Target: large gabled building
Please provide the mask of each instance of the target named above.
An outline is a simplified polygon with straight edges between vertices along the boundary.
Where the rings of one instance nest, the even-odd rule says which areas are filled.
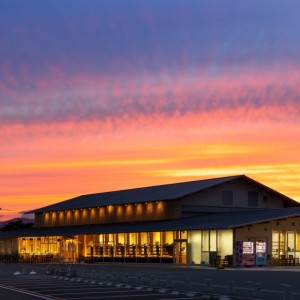
[[[161,262],[211,264],[217,260],[224,259],[233,265],[262,264],[266,262],[284,262],[293,264],[297,263],[300,256],[300,203],[244,175],[234,176],[162,185],[101,193],[84,195],[35,210],[35,227],[31,229],[0,233],[0,255],[10,255],[16,252],[21,260],[48,261],[52,260],[72,262],[82,260],[112,261]]]

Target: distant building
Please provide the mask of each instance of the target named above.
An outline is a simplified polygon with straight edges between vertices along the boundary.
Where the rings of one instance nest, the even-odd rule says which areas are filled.
[[[32,211],[35,215],[35,228],[23,230],[0,233],[0,256],[18,254],[18,259],[24,261],[93,261],[164,262],[183,264],[226,265],[263,265],[267,263],[297,264],[300,257],[300,203],[244,175],[235,176],[187,182],[84,195]]]

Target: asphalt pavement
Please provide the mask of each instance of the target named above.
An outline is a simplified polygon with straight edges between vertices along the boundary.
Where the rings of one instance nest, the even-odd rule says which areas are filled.
[[[138,264],[118,263],[101,263],[97,264],[54,265],[44,264],[0,264],[0,286],[1,300],[12,299],[38,299],[38,297],[47,297],[39,299],[95,299],[99,297],[106,299],[182,299],[190,298],[199,299],[204,296],[213,299],[248,299],[268,299],[272,300],[287,299],[300,300],[300,287],[299,283],[300,268],[295,266],[285,267],[234,268],[219,269],[193,265],[189,266],[183,265]],[[14,292],[23,292],[22,296],[12,296]],[[18,271],[21,275],[13,275]]]

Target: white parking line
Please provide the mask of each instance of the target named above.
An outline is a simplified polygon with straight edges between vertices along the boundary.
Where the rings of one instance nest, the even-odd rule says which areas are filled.
[[[31,292],[25,291],[10,287],[4,286],[0,284],[0,286],[3,290],[4,289],[16,292],[23,294],[29,295],[40,299],[52,300],[56,298],[53,297],[49,297],[42,295],[37,294],[33,292]]]
[[[75,282],[65,282],[65,281],[49,283],[50,282],[42,282],[34,283],[23,281],[17,282],[19,281],[15,281],[1,280],[2,283],[11,284],[16,284],[22,286],[24,286],[23,285],[27,287],[30,286],[35,286],[40,285],[52,287],[67,286],[81,286],[93,286],[89,283]]]
[[[184,298],[172,298],[171,300],[181,300],[185,299],[183,300],[192,299],[208,299],[210,298],[203,298],[206,297],[207,296],[202,297],[204,296],[202,294],[201,296],[196,296],[192,297],[192,298],[187,296]],[[160,299],[158,300],[169,300],[171,299],[169,298],[162,298]],[[247,300],[253,300],[253,298],[243,298],[245,297],[241,298]],[[226,299],[228,299],[227,297]]]
[[[172,298],[172,300],[179,300],[186,299],[184,300],[189,299],[190,299],[191,297],[187,297],[187,296],[184,298],[180,297],[182,298]],[[192,300],[193,299],[204,299],[203,296],[198,296],[200,297],[192,297]],[[170,300],[170,298],[164,298],[166,299],[162,298],[158,300]]]
[[[131,293],[133,292],[139,294],[139,295],[145,293],[145,291],[129,290],[109,290],[111,291],[95,292],[91,292],[83,291],[82,293],[76,292],[75,293],[71,291],[69,292],[61,293],[51,294],[54,296],[60,296],[76,294],[78,295],[82,294],[86,295],[91,294],[95,294],[95,293],[103,295],[102,294],[120,293],[127,293],[127,294],[131,292]]]
[[[148,294],[140,295],[142,294],[136,295],[123,295],[105,296],[105,298],[117,298],[119,299],[129,297],[127,296],[134,297],[141,297],[141,296],[145,297],[149,296],[149,297],[161,295],[162,294]],[[92,297],[76,298],[66,298],[64,299],[71,300],[80,300],[84,299],[82,300],[91,299],[99,299],[99,295],[98,297]]]
[[[110,287],[92,286],[90,287],[88,287],[88,290],[94,292],[96,292],[104,290],[108,290],[115,291],[114,287]],[[49,293],[53,292],[53,289],[49,290],[45,289],[42,287],[37,287],[37,288],[33,290],[37,290],[41,292],[42,293]],[[76,292],[77,293],[82,290],[86,291],[87,288],[80,287],[72,287],[72,292]],[[66,288],[62,287],[61,288],[57,288],[56,287],[55,292],[66,291]],[[71,290],[69,293],[70,294]]]
[[[75,287],[79,287],[76,285],[62,285],[64,284],[56,285],[41,285],[43,284],[29,285],[24,283],[20,284],[14,283],[15,282],[10,283],[1,281],[2,284],[10,285],[18,287],[18,288],[22,288],[26,289],[31,288],[35,288],[41,286],[45,287],[46,288],[53,289],[51,290],[56,289],[62,287],[68,288],[68,287],[72,288]],[[85,285],[87,286],[82,286],[82,288],[87,287],[94,286],[96,285]]]

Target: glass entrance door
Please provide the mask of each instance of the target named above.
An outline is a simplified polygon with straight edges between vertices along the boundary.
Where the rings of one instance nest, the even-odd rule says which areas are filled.
[[[184,240],[175,240],[175,263],[178,264],[186,264],[187,262],[187,254],[186,256],[187,250],[187,241],[186,239]]]

